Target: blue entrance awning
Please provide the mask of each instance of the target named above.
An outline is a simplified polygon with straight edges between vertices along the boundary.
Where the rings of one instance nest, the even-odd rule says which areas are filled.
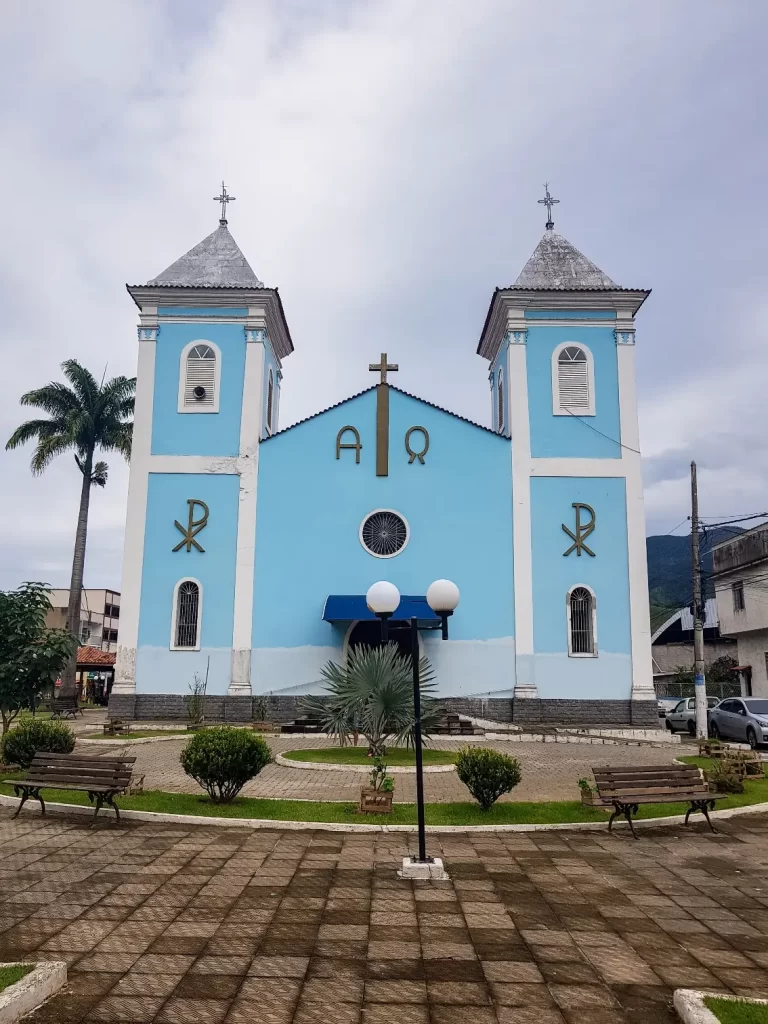
[[[332,622],[372,621],[377,618],[367,607],[365,595],[329,595],[326,599],[322,615],[323,621]],[[428,604],[425,596],[411,596],[401,595],[400,603],[390,621],[403,621],[415,617],[421,622],[436,624],[440,621]]]

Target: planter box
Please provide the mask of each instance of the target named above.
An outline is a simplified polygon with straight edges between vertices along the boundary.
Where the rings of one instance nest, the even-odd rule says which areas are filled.
[[[0,994],[0,1024],[12,1024],[31,1012],[61,989],[67,982],[67,964],[62,961],[46,961],[33,965],[33,970],[20,980],[4,989]],[[14,964],[3,964],[3,966],[14,966]]]
[[[266,732],[270,733],[279,731],[279,727],[274,722],[257,720],[251,723],[252,730],[256,732]]]
[[[394,792],[383,792],[370,787],[361,787],[360,796],[359,813],[389,814],[392,810]]]
[[[597,792],[580,789],[582,805],[599,809],[612,808],[612,802],[600,798]]]

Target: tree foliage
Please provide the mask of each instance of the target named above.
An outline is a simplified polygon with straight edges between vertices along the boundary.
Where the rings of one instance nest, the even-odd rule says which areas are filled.
[[[67,616],[67,627],[74,635],[79,633],[81,602],[91,487],[107,485],[108,463],[94,460],[96,450],[117,452],[126,458],[130,458],[135,389],[135,379],[121,376],[99,383],[89,370],[72,358],[62,363],[62,370],[67,383],[53,382],[23,394],[20,400],[22,405],[42,410],[49,417],[28,420],[17,428],[6,443],[6,450],[16,449],[30,441],[36,442],[31,461],[32,474],[40,475],[56,456],[71,451],[81,477],[81,490],[70,583],[70,595]],[[62,672],[62,693],[74,693],[76,661],[73,655]]]
[[[75,735],[71,728],[61,721],[48,721],[35,718],[23,720],[20,724],[3,735],[0,751],[5,762],[19,766],[25,769],[29,767],[35,754],[39,751],[61,753],[71,753],[75,745]]]
[[[46,628],[45,617],[50,608],[49,590],[43,583],[23,583],[16,591],[0,592],[0,711],[3,735],[23,708],[32,707],[44,688],[53,684],[75,651],[77,646],[75,637],[66,630]]]
[[[466,746],[461,749],[457,757],[456,764],[457,775],[478,802],[483,811],[488,811],[502,794],[511,791],[521,780],[521,768],[517,759],[499,752],[491,748],[473,747]]]
[[[350,649],[345,665],[329,661],[321,672],[329,696],[304,698],[300,704],[301,710],[319,717],[326,730],[337,738],[341,746],[347,744],[349,733],[358,732],[364,735],[374,756],[386,754],[385,742],[388,737],[394,737],[396,745],[412,745],[415,723],[411,658],[400,654],[397,645],[391,643],[373,648],[362,646]],[[438,725],[443,713],[433,696],[436,686],[433,669],[428,659],[424,657],[419,662],[421,702],[421,729],[425,738]]]
[[[59,382],[53,382],[21,395],[20,403],[25,406],[37,408],[48,414],[48,418],[33,419],[20,424],[6,444],[6,449],[14,449],[32,440],[37,441],[30,468],[35,475],[41,474],[56,456],[71,451],[81,473],[88,475],[91,483],[104,487],[107,479],[107,463],[92,463],[96,447],[104,451],[117,451],[127,459],[130,455],[132,428],[130,420],[134,407],[135,378],[116,377],[100,385],[91,373],[75,359],[62,362],[62,370],[70,386]]]
[[[265,740],[247,729],[222,726],[205,729],[195,734],[179,756],[183,770],[194,779],[206,790],[213,801],[223,803],[231,801],[248,781],[258,775],[263,768],[272,761],[271,751]]]

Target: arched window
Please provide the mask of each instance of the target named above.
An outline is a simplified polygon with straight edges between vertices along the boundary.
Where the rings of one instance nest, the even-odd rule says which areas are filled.
[[[568,654],[572,657],[597,657],[596,608],[596,602],[594,592],[588,587],[584,585],[578,585],[571,588],[568,593],[567,599],[568,641]]]
[[[497,387],[497,417],[498,431],[503,433],[504,427],[504,419],[505,415],[504,400],[503,371],[499,368]]]
[[[174,589],[171,642],[171,648],[175,650],[200,650],[200,631],[202,611],[202,588],[198,580],[188,578],[179,581]]]
[[[594,415],[594,375],[592,354],[585,346],[566,343],[557,348],[553,354],[552,365],[553,411],[555,415],[568,415],[573,414],[579,416]]]
[[[274,392],[273,370],[270,367],[268,379],[267,400],[266,423],[268,433],[272,434],[273,426],[273,414]]]
[[[217,348],[212,343],[197,341],[186,346],[182,353],[181,360],[178,411],[190,413],[213,413],[219,411],[220,356]]]

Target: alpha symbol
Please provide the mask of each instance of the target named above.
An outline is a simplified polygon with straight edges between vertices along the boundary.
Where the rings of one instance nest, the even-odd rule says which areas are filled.
[[[583,551],[594,558],[595,554],[585,543],[585,539],[593,532],[595,525],[595,512],[589,505],[582,503],[573,503],[572,507],[575,509],[575,523],[576,533],[571,532],[565,525],[561,523],[563,531],[575,542],[562,554],[567,557],[575,550],[579,557]],[[584,508],[590,515],[590,520],[582,525],[581,518],[581,512]]]
[[[173,552],[179,551],[185,545],[187,552],[191,552],[192,545],[201,553],[206,550],[194,539],[206,525],[209,517],[209,509],[206,503],[198,499],[188,499],[189,511],[187,528],[183,526],[176,520],[174,526],[184,535],[182,541],[173,548]],[[195,520],[195,506],[200,506],[203,511],[202,517]]]

